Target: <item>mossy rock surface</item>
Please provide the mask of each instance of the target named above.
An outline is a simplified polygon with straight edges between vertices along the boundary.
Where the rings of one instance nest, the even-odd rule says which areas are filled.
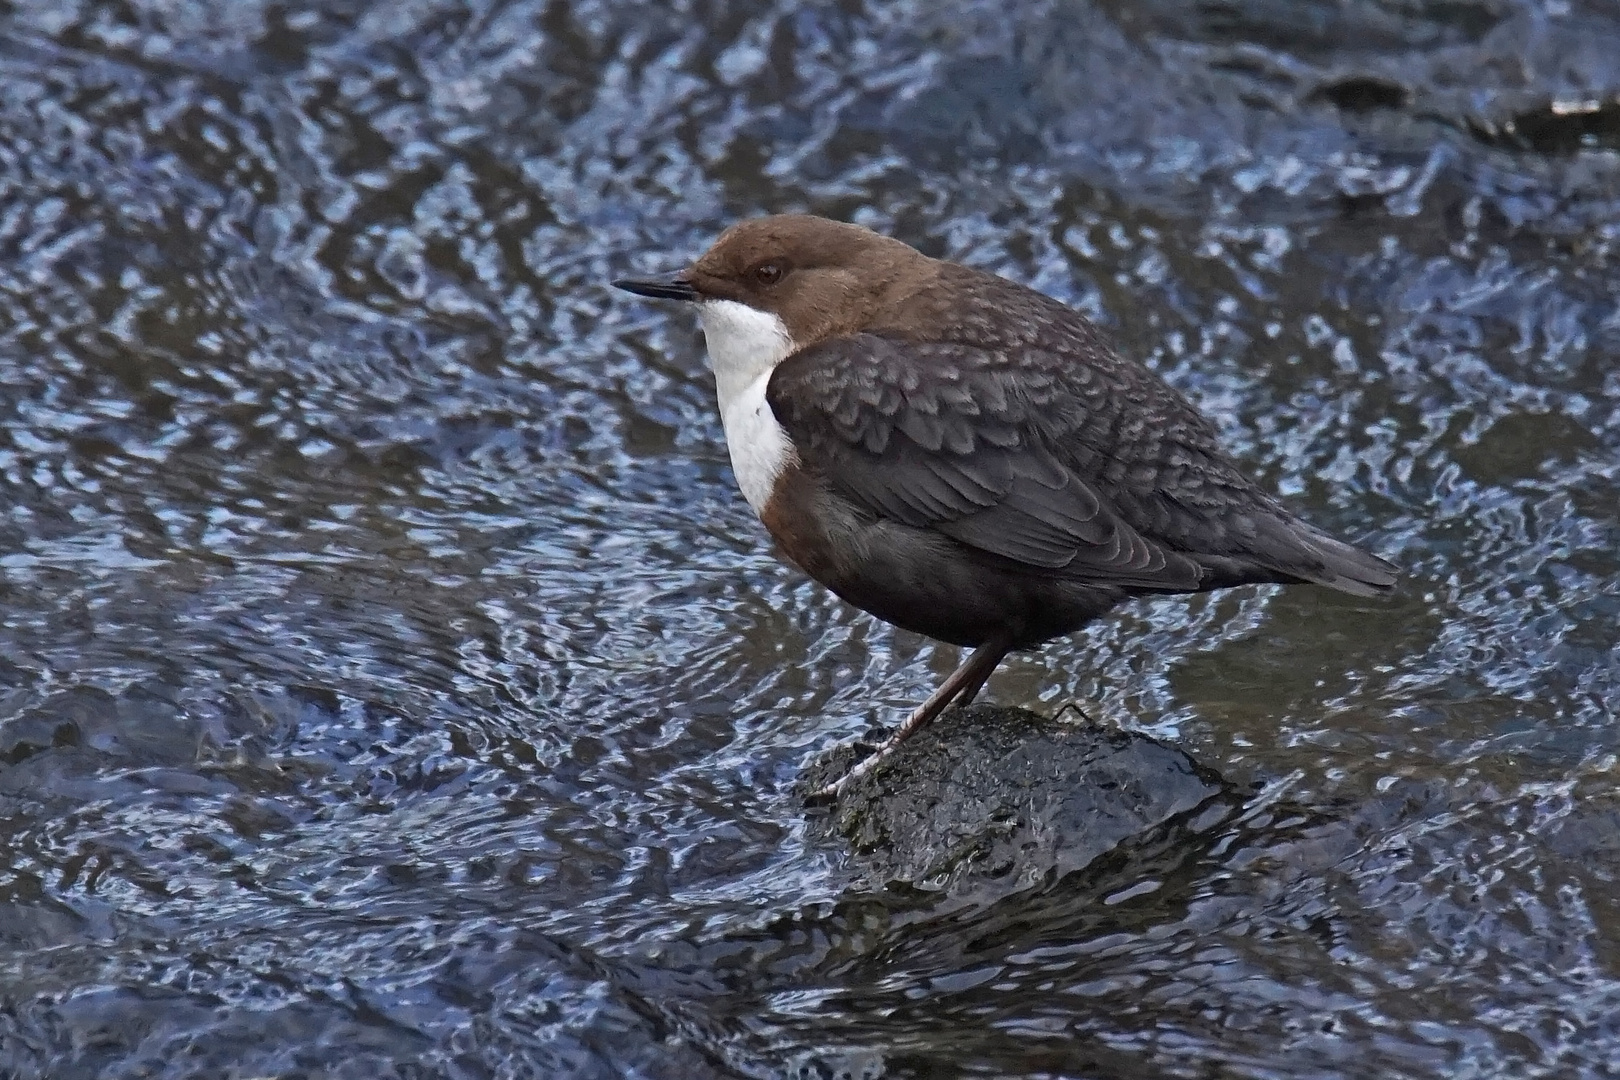
[[[1225,790],[1221,778],[1181,751],[1145,736],[1089,723],[1047,719],[1023,709],[978,706],[950,711],[904,744],[877,770],[854,781],[833,806],[815,813],[811,832],[820,842],[841,845],[860,884],[876,888],[897,882],[932,891],[1013,892],[1083,867],[1126,840],[1194,808]],[[814,790],[842,776],[866,750],[844,744],[823,755],[806,771],[805,791]]]

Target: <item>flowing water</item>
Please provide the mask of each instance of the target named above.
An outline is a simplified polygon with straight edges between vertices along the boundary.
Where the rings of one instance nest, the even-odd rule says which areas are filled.
[[[14,0],[0,5],[0,1077],[1600,1077],[1620,1071],[1620,105],[1620,12],[1602,0],[1404,0],[837,2]],[[1398,560],[1409,576],[1384,603],[1300,588],[1144,603],[1004,669],[990,697],[1050,712],[1077,700],[1099,718],[1175,742],[1246,791],[1237,805],[1144,838],[1078,875],[992,903],[942,910],[911,894],[841,892],[834,853],[811,844],[793,782],[814,754],[895,718],[955,662],[954,651],[873,623],[779,563],[733,485],[694,320],[607,289],[611,277],[680,265],[736,217],[795,208],[848,218],[1037,287],[1087,310],[1216,418],[1235,452],[1317,523]]]

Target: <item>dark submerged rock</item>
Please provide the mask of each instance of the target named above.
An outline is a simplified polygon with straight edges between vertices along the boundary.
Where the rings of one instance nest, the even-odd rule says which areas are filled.
[[[951,710],[898,748],[885,765],[855,781],[825,813],[812,820],[812,833],[819,841],[846,845],[858,884],[876,888],[894,882],[955,894],[967,891],[1012,892],[1084,867],[1122,842],[1194,808],[1226,789],[1222,779],[1181,751],[1146,736],[1079,721],[1045,718],[1023,709],[977,706]],[[846,744],[821,755],[806,771],[804,791],[816,790],[841,777],[866,751]]]

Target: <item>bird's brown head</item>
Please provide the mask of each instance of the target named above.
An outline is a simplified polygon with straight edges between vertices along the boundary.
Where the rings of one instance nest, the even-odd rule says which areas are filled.
[[[779,215],[746,221],[730,227],[691,267],[666,278],[617,281],[616,286],[641,295],[695,301],[731,301],[778,317],[797,348],[866,327],[885,306],[920,287],[935,276],[937,263],[904,243],[859,226],[808,215]]]

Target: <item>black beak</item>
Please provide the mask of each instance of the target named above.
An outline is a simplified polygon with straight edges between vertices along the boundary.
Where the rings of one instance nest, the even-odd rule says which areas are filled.
[[[612,283],[614,287],[639,295],[654,298],[692,302],[699,300],[699,295],[692,285],[684,277],[684,270],[654,278],[617,280]]]

